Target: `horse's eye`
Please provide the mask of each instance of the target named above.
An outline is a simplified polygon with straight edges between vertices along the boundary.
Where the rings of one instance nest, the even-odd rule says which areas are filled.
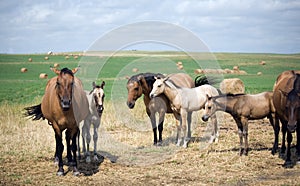
[[[160,86],[162,85],[158,85],[158,88],[162,87]]]
[[[56,84],[58,86],[61,84],[57,81]]]

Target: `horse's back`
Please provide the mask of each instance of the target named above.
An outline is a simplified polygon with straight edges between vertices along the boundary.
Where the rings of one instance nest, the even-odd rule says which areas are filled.
[[[172,74],[168,75],[169,79],[175,83],[176,85],[177,86],[187,88],[191,88],[195,87],[194,81],[193,80],[188,74],[182,73],[174,73],[176,74]]]

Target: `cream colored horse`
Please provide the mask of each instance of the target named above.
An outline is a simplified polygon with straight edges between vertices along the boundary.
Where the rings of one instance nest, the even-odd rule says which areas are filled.
[[[183,88],[178,86],[174,84],[170,77],[164,78],[157,78],[153,85],[153,88],[150,94],[151,98],[155,97],[161,94],[165,94],[171,102],[173,108],[171,108],[181,115],[177,116],[180,118],[180,124],[177,129],[177,146],[181,146],[182,137],[184,140],[183,147],[186,148],[190,139],[190,128],[192,117],[192,112],[197,111],[203,108],[206,101],[206,95],[216,96],[219,95],[217,89],[210,85],[202,85],[198,87],[192,88]],[[214,126],[214,130],[212,135],[210,141],[217,140],[218,136],[218,129],[216,116],[214,115],[212,118]]]

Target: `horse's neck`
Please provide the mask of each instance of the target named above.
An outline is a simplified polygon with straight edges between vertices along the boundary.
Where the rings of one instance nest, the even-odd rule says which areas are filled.
[[[220,97],[222,98],[218,98],[216,101],[217,105],[217,110],[222,110],[226,112],[231,114],[233,112],[233,108],[237,100],[238,99],[236,99],[232,97]]]
[[[172,103],[173,105],[177,105],[176,98],[179,98],[181,95],[181,90],[174,87],[170,88],[172,87],[166,86],[164,90],[164,93]]]

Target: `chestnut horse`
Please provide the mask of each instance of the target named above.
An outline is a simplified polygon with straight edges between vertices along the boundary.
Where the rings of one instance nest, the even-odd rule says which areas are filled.
[[[82,128],[82,136],[83,152],[86,156],[86,161],[87,163],[91,162],[90,154],[89,150],[89,146],[91,139],[90,130],[92,123],[93,125],[94,133],[93,131],[94,150],[93,148],[94,156],[94,160],[96,161],[98,160],[97,153],[98,130],[98,129],[100,125],[102,115],[104,110],[104,106],[103,106],[105,94],[104,93],[104,88],[105,82],[103,81],[101,85],[96,85],[94,81],[92,84],[93,88],[91,92],[85,91],[88,100],[89,106],[89,113],[87,117],[80,123],[83,123]],[[80,148],[79,150],[78,148],[79,152],[80,154]]]
[[[153,87],[153,83],[155,82],[155,77],[165,77],[161,74],[147,73],[141,73],[130,77],[127,83],[128,97],[127,101],[127,105],[130,109],[134,108],[136,100],[144,95],[143,99],[146,107],[146,111],[149,118],[150,118],[153,130],[154,140],[154,145],[160,145],[162,141],[162,136],[164,117],[166,113],[177,113],[171,107],[170,102],[167,97],[163,94],[153,99],[150,98],[149,95]],[[176,74],[172,74],[170,78],[177,85],[181,87],[186,87],[191,88],[196,86],[193,80],[189,75],[182,73],[178,73]],[[159,120],[158,124],[159,138],[157,142],[157,128],[155,116],[155,113],[159,113]],[[194,81],[199,83],[201,80],[199,78]],[[178,116],[175,114],[176,119],[179,120]]]
[[[286,159],[284,165],[286,167],[292,167],[293,165],[291,159],[291,151],[290,151],[292,139],[292,133],[297,131],[297,145],[298,161],[300,161],[300,127],[296,124],[300,122],[299,109],[299,105],[300,81],[299,77],[300,71],[290,70],[292,71],[284,71],[278,76],[273,88],[274,94],[273,100],[276,111],[276,117],[281,121],[282,125],[282,142],[281,153],[284,154],[286,149],[285,142],[285,136],[287,132],[287,140],[288,144],[287,153]],[[278,121],[275,125],[279,125]]]
[[[215,97],[207,96],[207,101],[205,105],[205,111],[202,118],[206,122],[208,118],[217,111],[224,111],[232,115],[238,127],[238,132],[240,140],[240,155],[248,155],[248,120],[252,120],[263,119],[267,116],[274,130],[275,139],[272,151],[273,155],[275,153],[278,146],[278,138],[279,128],[275,127],[274,123],[275,117],[275,109],[272,101],[273,93],[271,92],[265,92],[261,93],[252,95],[248,94],[224,95],[217,96]]]
[[[203,85],[196,87],[192,88],[180,87],[175,84],[171,79],[172,75],[165,78],[156,78],[156,81],[154,82],[152,91],[150,93],[150,97],[153,98],[162,94],[166,95],[170,101],[174,110],[176,110],[176,117],[180,119],[180,124],[177,129],[177,146],[181,146],[182,137],[184,140],[183,147],[187,148],[190,137],[190,128],[192,117],[192,112],[197,111],[203,108],[206,101],[206,94],[213,96],[220,95],[217,89],[210,85]],[[218,139],[218,132],[217,119],[215,115],[213,115],[212,120],[213,118],[214,130],[211,136],[210,143]],[[187,131],[185,130],[187,125]]]
[[[71,70],[67,68],[63,68],[61,71],[55,68],[50,69],[58,75],[50,79],[47,84],[45,89],[45,93],[42,99],[41,104],[34,106],[25,108],[27,111],[27,116],[31,116],[33,120],[37,120],[41,118],[47,119],[49,124],[53,127],[55,134],[56,146],[56,150],[55,155],[58,160],[58,168],[57,175],[63,177],[64,173],[62,155],[64,147],[62,140],[62,132],[66,129],[67,158],[69,163],[73,168],[73,173],[76,177],[79,173],[77,166],[76,154],[77,148],[76,141],[79,130],[78,123],[86,117],[88,113],[88,104],[86,96],[83,90],[81,81],[73,75],[77,72],[78,68]],[[70,141],[72,138],[72,144]]]

